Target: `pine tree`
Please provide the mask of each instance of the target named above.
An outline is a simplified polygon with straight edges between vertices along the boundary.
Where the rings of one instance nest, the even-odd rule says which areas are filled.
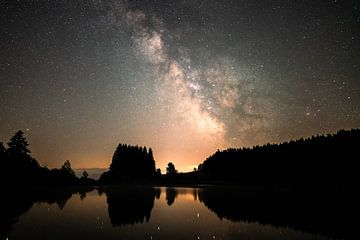
[[[24,132],[20,130],[14,134],[14,136],[10,138],[9,142],[7,143],[8,147],[6,150],[6,156],[7,160],[6,167],[8,181],[24,184],[24,183],[29,184],[39,181],[40,175],[39,177],[40,166],[36,160],[30,156],[30,151],[28,148],[29,144],[24,136]]]
[[[20,129],[10,140],[7,144],[9,148],[7,149],[9,153],[9,154],[17,156],[23,156],[28,155],[31,153],[29,149],[27,148],[29,145],[25,137],[23,136],[24,134]]]

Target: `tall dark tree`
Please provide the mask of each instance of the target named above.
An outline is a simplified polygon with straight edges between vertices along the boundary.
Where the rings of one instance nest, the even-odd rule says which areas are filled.
[[[27,155],[31,153],[29,149],[28,148],[29,145],[25,137],[24,138],[24,134],[20,129],[19,131],[15,133],[15,134],[10,140],[7,144],[9,148],[6,150],[10,153],[8,154],[19,156],[24,155],[22,156]]]
[[[14,136],[10,138],[9,142],[7,143],[8,147],[6,150],[6,157],[4,169],[6,169],[4,176],[8,184],[30,184],[39,183],[41,178],[41,167],[35,159],[31,157],[30,152],[28,148],[29,145],[23,133],[20,129]]]
[[[149,151],[148,151],[146,159],[147,163],[147,169],[148,167],[147,172],[148,172],[150,176],[154,176],[156,174],[156,170],[155,161],[153,155],[152,149],[150,148],[149,147]]]

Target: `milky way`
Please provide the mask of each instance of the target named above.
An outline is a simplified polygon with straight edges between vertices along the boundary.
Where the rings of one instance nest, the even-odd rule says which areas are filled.
[[[247,132],[255,132],[269,126],[273,112],[272,99],[261,95],[256,91],[261,91],[254,74],[249,74],[247,70],[242,70],[235,60],[225,56],[215,60],[203,59],[202,66],[193,67],[189,56],[180,46],[174,50],[178,53],[176,57],[169,56],[163,34],[172,35],[163,27],[162,20],[156,17],[149,17],[142,11],[137,10],[133,11],[127,9],[125,4],[114,5],[113,12],[119,26],[126,26],[130,28],[136,51],[140,57],[152,65],[158,93],[160,98],[165,100],[163,104],[165,109],[173,109],[177,111],[169,111],[169,115],[174,114],[194,128],[189,131],[189,135],[200,133],[216,139],[216,141],[228,141],[240,139],[246,140]]]
[[[0,97],[2,112],[0,116],[0,140],[5,142],[18,129],[25,130],[34,156],[43,164],[55,168],[68,159],[76,167],[107,167],[115,147],[119,142],[153,147],[158,167],[163,168],[170,160],[182,171],[191,170],[217,149],[256,145],[333,132],[339,129],[360,127],[359,34],[359,3],[355,1],[344,3],[336,1],[321,2],[276,1],[269,3],[258,1],[146,1],[102,1],[98,0],[70,1],[1,1],[1,24]]]

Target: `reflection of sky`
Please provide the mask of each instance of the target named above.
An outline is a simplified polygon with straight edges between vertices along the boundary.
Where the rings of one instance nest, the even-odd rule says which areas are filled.
[[[87,194],[86,198],[81,201],[79,195],[74,195],[66,204],[62,211],[54,204],[49,204],[43,203],[34,205],[29,212],[25,213],[13,227],[14,228],[8,239],[112,239],[116,238],[123,239],[240,239],[244,238],[265,239],[326,239],[319,236],[305,234],[288,228],[276,227],[249,222],[241,222],[235,223],[225,219],[220,220],[216,215],[207,208],[195,197],[197,193],[198,189],[182,188],[176,188],[177,192],[175,202],[169,207],[166,202],[166,188],[161,188],[161,194],[159,199],[155,199],[155,203],[151,213],[150,221],[139,224],[114,227],[111,224],[109,218],[105,192],[100,197],[95,190]]]

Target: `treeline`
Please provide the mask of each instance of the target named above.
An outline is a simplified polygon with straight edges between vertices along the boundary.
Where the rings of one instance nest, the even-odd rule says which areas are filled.
[[[84,171],[81,178],[78,178],[73,170],[69,161],[65,161],[63,165],[59,168],[52,169],[42,166],[30,155],[30,151],[28,148],[29,144],[24,136],[24,133],[20,130],[11,138],[7,144],[6,148],[2,142],[0,142],[0,158],[1,166],[0,183],[6,186],[17,185],[91,185],[95,183],[95,180],[88,178],[88,174]]]
[[[252,148],[232,148],[222,151],[218,151],[203,162],[198,168],[198,177],[200,181],[211,182],[224,182],[259,183],[263,184],[270,183],[340,183],[349,182],[355,179],[355,167],[358,160],[360,141],[360,129],[348,130],[342,130],[333,135],[329,135],[314,136],[310,138],[276,144],[269,144],[261,146],[256,146]]]
[[[77,177],[69,161],[65,161],[63,165],[59,168],[51,169],[40,165],[36,159],[31,156],[31,152],[28,147],[29,145],[23,133],[20,129],[9,141],[6,148],[0,141],[0,160],[2,167],[2,174],[0,174],[0,183],[6,186],[21,185],[64,185],[68,186],[77,185],[101,185],[127,183],[135,183],[148,184],[165,182],[165,183],[181,177],[177,172],[173,163],[168,164],[166,175],[162,175],[160,169],[156,169],[152,149],[144,147],[127,145],[128,144],[119,144],[114,152],[111,163],[109,167],[109,171],[103,173],[97,181],[88,177],[88,174],[85,170],[80,178]]]
[[[206,183],[215,184],[229,183],[233,184],[302,183],[352,183],[355,179],[356,164],[358,157],[358,149],[360,145],[360,129],[342,130],[332,135],[324,135],[276,144],[269,144],[247,148],[232,148],[222,151],[218,151],[208,158],[192,172],[179,174],[172,162],[167,165],[166,174],[161,174],[161,169],[157,169],[151,148],[119,144],[115,151],[108,171],[102,174],[98,181],[88,178],[88,174],[84,172],[82,178],[77,178],[69,161],[65,162],[61,168],[55,169],[49,169],[40,165],[30,154],[27,141],[23,135],[23,131],[18,131],[10,140],[6,147],[0,142],[0,161],[3,168],[0,177],[0,182],[7,185],[82,185],[101,185],[127,183],[148,184],[202,184]]]

